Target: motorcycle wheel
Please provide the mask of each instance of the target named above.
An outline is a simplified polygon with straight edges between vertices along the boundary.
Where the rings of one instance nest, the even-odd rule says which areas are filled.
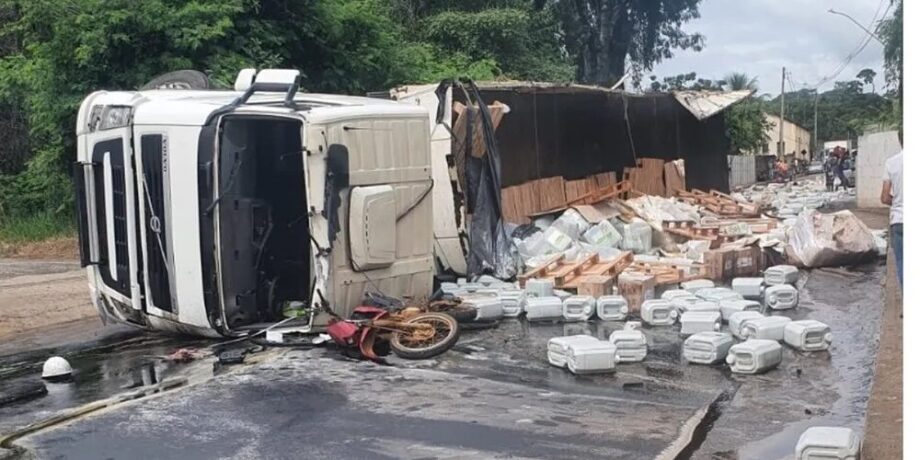
[[[435,330],[434,336],[430,337],[418,338],[409,333],[393,332],[390,339],[391,351],[403,359],[426,359],[440,354],[451,348],[459,340],[459,325],[455,319],[449,315],[434,312],[420,314],[404,321],[408,323],[422,323],[432,325]]]

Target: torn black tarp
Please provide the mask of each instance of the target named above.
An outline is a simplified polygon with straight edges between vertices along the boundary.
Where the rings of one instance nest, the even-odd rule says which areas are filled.
[[[465,202],[468,219],[469,250],[467,254],[467,275],[471,277],[485,274],[489,274],[502,279],[512,279],[516,274],[516,266],[513,252],[514,248],[505,230],[501,210],[501,182],[500,159],[493,126],[489,110],[473,110],[473,107],[487,107],[475,83],[467,79],[442,81],[437,90],[439,100],[438,119],[442,119],[443,115],[448,108],[445,103],[446,89],[455,88],[454,95],[462,94],[466,107],[466,140],[473,139],[474,119],[482,124],[486,151],[480,159],[472,155],[472,142],[465,142],[461,150],[463,157],[457,161],[463,164],[463,169]]]

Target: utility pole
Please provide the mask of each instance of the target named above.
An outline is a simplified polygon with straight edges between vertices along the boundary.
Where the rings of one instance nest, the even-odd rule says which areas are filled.
[[[815,153],[819,151],[818,142],[818,116],[817,118],[818,110],[818,90],[816,86],[815,91],[814,114],[814,126],[812,135],[814,139],[814,148],[813,146],[810,162],[814,160],[815,156]]]
[[[860,28],[865,31],[868,35],[874,39],[879,43],[885,45],[881,38],[857,21],[850,15],[842,12],[836,11],[832,8],[828,10],[829,13],[844,16]]]
[[[780,113],[779,136],[779,140],[777,148],[777,159],[782,160],[785,154],[784,138],[785,92],[785,66],[782,69],[781,94],[781,109]]]

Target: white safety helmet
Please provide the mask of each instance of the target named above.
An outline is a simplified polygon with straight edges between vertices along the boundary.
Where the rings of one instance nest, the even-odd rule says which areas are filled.
[[[62,357],[58,356],[54,356],[46,360],[43,366],[42,373],[42,379],[48,379],[59,378],[69,376],[73,373],[73,369],[68,361]]]

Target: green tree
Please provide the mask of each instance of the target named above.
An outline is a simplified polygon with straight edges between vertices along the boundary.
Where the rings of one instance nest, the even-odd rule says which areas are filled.
[[[751,97],[730,107],[726,112],[726,131],[730,144],[730,153],[735,154],[750,154],[759,153],[763,145],[769,140],[768,133],[772,126],[766,116],[765,105],[763,101],[757,98]]]
[[[871,85],[873,94],[876,90],[874,80],[876,76],[876,72],[869,68],[865,68],[860,71],[856,76],[856,78],[864,83],[864,85]]]
[[[702,50],[704,39],[700,34],[686,32],[681,28],[686,22],[699,17],[698,0],[551,0],[539,2],[554,10],[560,19],[565,39],[565,48],[574,58],[577,68],[577,81],[610,87],[625,74],[627,60],[631,63],[634,81],[638,83],[644,71],[650,71],[655,64],[671,56],[676,49]]]
[[[756,76],[753,78],[746,74],[741,72],[734,72],[727,74],[724,80],[726,89],[731,91],[748,90],[758,91],[758,84]]]

